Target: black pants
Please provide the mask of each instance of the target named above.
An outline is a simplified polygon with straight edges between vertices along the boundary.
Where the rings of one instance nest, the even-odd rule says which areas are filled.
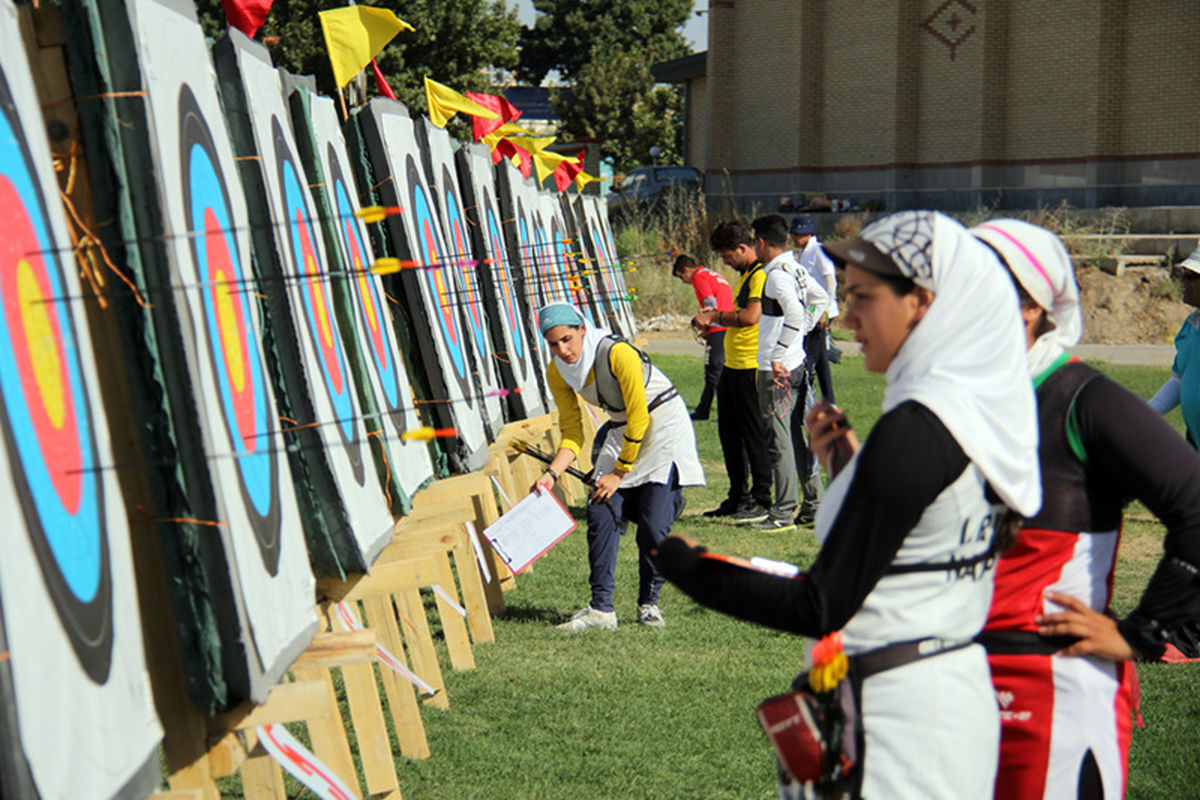
[[[730,485],[728,499],[731,504],[744,505],[750,500],[765,508],[770,508],[772,475],[767,436],[758,406],[757,389],[757,369],[731,369],[727,367],[723,371],[717,388],[718,408],[718,432]],[[752,481],[747,492],[747,477]]]
[[[698,419],[707,418],[710,413],[711,407],[724,366],[724,346],[725,330],[709,333],[705,341],[706,347],[704,368],[705,382],[701,397],[694,410],[693,417]]]
[[[827,351],[827,329],[824,325],[813,328],[805,337],[804,346],[806,357],[806,368],[815,374],[816,382],[820,385],[821,396],[830,403],[835,402]]]

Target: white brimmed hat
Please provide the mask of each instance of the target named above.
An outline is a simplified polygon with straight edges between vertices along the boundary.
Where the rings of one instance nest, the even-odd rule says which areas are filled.
[[[1057,236],[1042,227],[1016,219],[995,219],[971,228],[970,232],[995,250],[1007,265],[1017,280],[1034,301],[1048,313],[1057,330],[1057,337],[1065,348],[1078,343],[1083,330],[1078,291],[1070,258],[1064,246]],[[1200,272],[1200,261],[1196,268]]]
[[[1180,263],[1180,266],[1193,272],[1200,273],[1200,247],[1197,247],[1189,256]]]

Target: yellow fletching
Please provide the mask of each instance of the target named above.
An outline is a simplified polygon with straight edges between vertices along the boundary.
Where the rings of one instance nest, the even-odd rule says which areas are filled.
[[[395,273],[400,271],[402,267],[400,259],[395,258],[381,258],[376,260],[370,270],[373,274],[382,275]]]
[[[436,433],[434,429],[428,426],[406,431],[401,434],[402,440],[407,441],[415,440],[430,441],[435,437]]]
[[[386,209],[382,206],[377,205],[362,208],[354,214],[365,222],[372,223],[382,221],[386,216]]]

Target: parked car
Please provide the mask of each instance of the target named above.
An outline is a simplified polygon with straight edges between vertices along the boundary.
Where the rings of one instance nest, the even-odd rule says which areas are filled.
[[[614,219],[635,217],[639,215],[662,213],[692,204],[702,205],[703,201],[704,177],[700,171],[694,168],[682,166],[647,166],[636,168],[627,173],[615,186],[608,196],[610,218]]]

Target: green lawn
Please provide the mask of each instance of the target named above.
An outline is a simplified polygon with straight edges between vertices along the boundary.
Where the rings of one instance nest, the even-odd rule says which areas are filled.
[[[508,610],[495,619],[496,642],[476,648],[477,670],[447,675],[450,709],[427,709],[424,715],[433,756],[425,761],[401,761],[398,771],[406,800],[442,798],[775,798],[772,755],[752,713],[760,699],[784,690],[801,665],[802,639],[739,622],[698,607],[668,584],[660,601],[668,626],[656,632],[634,624],[637,566],[634,542],[623,543],[618,569],[617,610],[622,623],[618,631],[564,635],[551,627],[588,602],[585,536],[581,527],[535,565],[506,596]],[[1128,797],[1135,798],[1200,797],[1200,699],[1196,690],[1200,666],[1141,666],[1145,728],[1134,731]],[[725,492],[715,421],[697,423],[696,430],[710,485],[687,490],[688,508],[674,529],[723,551],[810,564],[816,550],[812,532],[769,535],[703,522],[698,513],[717,504]],[[1118,611],[1132,607],[1158,556],[1162,529],[1142,507],[1129,511],[1117,583]],[[863,372],[860,359],[848,358],[833,370],[837,396],[857,429],[865,434],[878,416],[883,379]],[[699,397],[702,367],[699,357],[661,357],[654,360],[674,379],[690,405]],[[1162,369],[1115,368],[1111,374],[1143,397],[1152,393],[1166,376]]]

